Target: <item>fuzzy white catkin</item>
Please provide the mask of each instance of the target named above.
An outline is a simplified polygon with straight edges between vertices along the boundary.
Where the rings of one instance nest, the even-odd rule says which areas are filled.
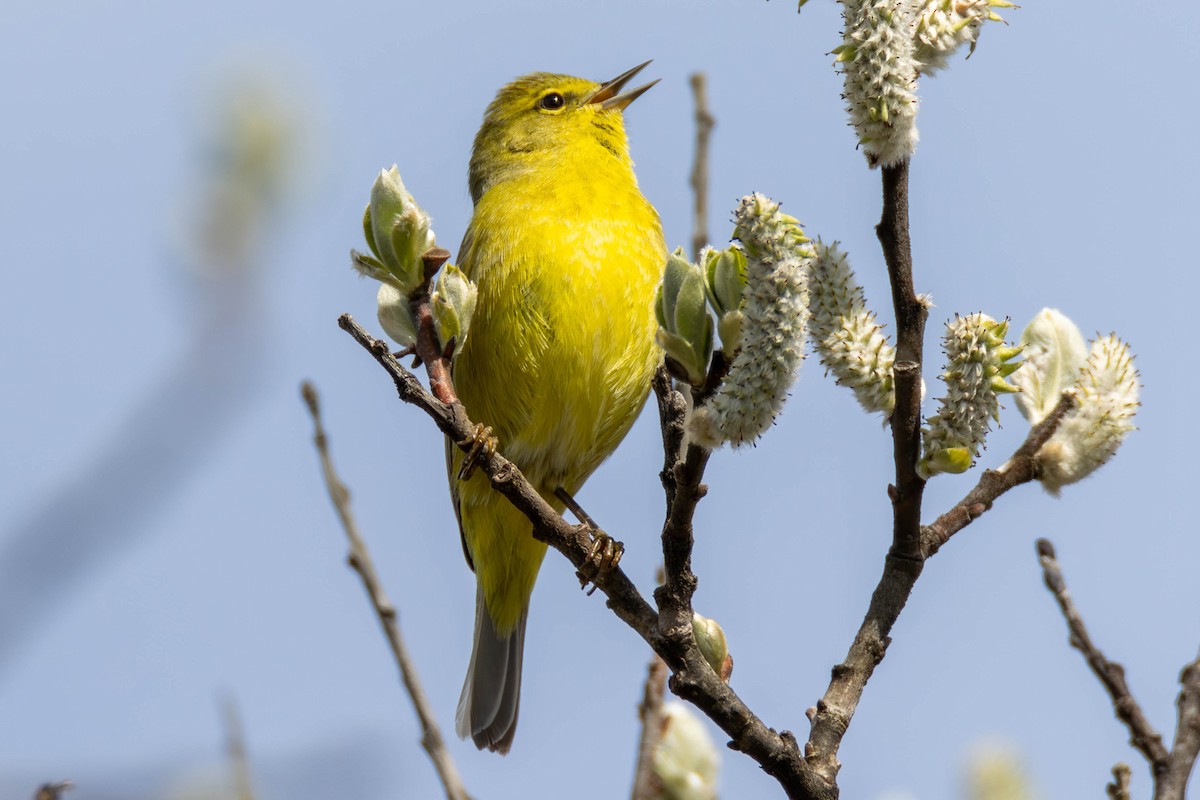
[[[1113,333],[1094,341],[1087,361],[1076,384],[1078,407],[1064,418],[1055,434],[1039,451],[1036,457],[1040,470],[1039,480],[1050,493],[1057,495],[1064,486],[1078,481],[1094,472],[1114,455],[1128,433],[1135,429],[1133,418],[1140,404],[1138,376],[1129,347]]]
[[[928,425],[923,431],[923,457],[917,470],[925,479],[939,472],[964,472],[982,448],[992,421],[1000,418],[997,391],[1016,391],[1002,380],[1016,364],[1006,364],[1019,352],[1017,348],[1006,347],[1003,338],[1007,330],[1007,322],[998,322],[981,313],[958,317],[948,323],[943,343],[948,363],[942,377],[947,389],[938,413],[928,420]]]
[[[671,701],[664,704],[664,733],[654,754],[653,769],[661,784],[661,792],[655,796],[655,800],[716,800],[720,761],[720,756],[703,724],[685,703]]]
[[[797,222],[779,211],[779,204],[758,193],[743,198],[735,214],[735,236],[740,239],[747,257],[747,284],[742,308],[741,345],[728,370],[728,374],[706,404],[692,411],[687,428],[694,443],[711,448],[728,442],[734,447],[753,442],[771,425],[783,405],[804,354],[808,308],[807,263],[814,254]]]
[[[856,280],[845,253],[840,250],[837,241],[828,246],[818,240],[815,246],[816,257],[811,262],[809,286],[810,332],[814,349],[823,365],[835,376],[837,383],[851,388],[864,410],[890,416],[895,404],[892,368],[896,356],[873,312],[866,307],[863,290]]]
[[[973,51],[984,23],[989,20],[1004,21],[994,12],[993,7],[1015,7],[1006,0],[918,0],[915,4],[914,38],[915,42],[915,56],[919,72],[924,75],[932,75],[948,66],[950,58],[965,45]]]
[[[988,6],[986,0],[926,0],[917,5],[914,33],[916,46],[914,56],[918,63],[920,72],[925,75],[932,75],[948,66],[950,58],[964,45],[974,46],[983,22],[988,16]]]
[[[891,166],[907,159],[914,153],[918,139],[916,123],[917,103],[916,89],[917,62],[914,56],[914,10],[909,0],[843,0],[845,28],[843,45],[836,51],[844,74],[844,96],[853,126],[871,165]]]

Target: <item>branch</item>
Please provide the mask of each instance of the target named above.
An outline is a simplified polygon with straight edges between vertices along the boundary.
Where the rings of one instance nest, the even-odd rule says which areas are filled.
[[[667,666],[657,655],[653,655],[649,665],[648,672],[643,691],[643,698],[639,708],[639,716],[642,727],[631,800],[654,800],[662,795],[662,783],[654,768],[654,758],[664,733],[665,719],[663,711],[663,701],[668,671]]]
[[[641,636],[664,660],[673,673],[670,683],[673,693],[694,704],[731,737],[730,747],[746,753],[779,782],[790,797],[833,800],[838,792],[805,766],[793,735],[770,730],[710,668],[694,644],[681,652],[659,632],[657,615],[619,566],[596,576],[595,586],[606,595],[608,607]],[[562,553],[578,571],[590,556],[591,534],[587,527],[568,524],[533,488],[517,467],[500,453],[481,453],[478,464],[493,486],[532,522],[534,537]],[[347,313],[339,317],[339,325],[367,350],[392,378],[401,400],[421,408],[453,442],[466,442],[475,429],[461,404],[444,404],[424,389],[417,378],[392,356],[386,343],[369,335]]]
[[[653,593],[659,610],[658,625],[660,633],[680,650],[695,647],[692,632],[692,599],[698,582],[691,570],[691,555],[694,543],[693,519],[696,506],[707,491],[701,480],[711,453],[708,449],[686,443],[684,432],[687,414],[687,404],[681,393],[674,389],[666,369],[660,368],[651,384],[657,397],[664,442],[664,471],[660,474],[667,499],[667,512],[661,536],[664,560],[664,583]],[[715,386],[721,379],[712,377],[727,370],[727,365],[718,351],[714,358],[707,383]],[[703,402],[705,390],[698,390],[694,398],[696,404]]]
[[[843,662],[833,668],[829,687],[814,708],[809,709],[810,735],[805,748],[805,759],[831,784],[841,767],[836,754],[873,672],[885,657],[892,629],[907,601],[928,557],[932,556],[952,535],[988,510],[1001,494],[1036,477],[1035,454],[1057,429],[1064,415],[1076,406],[1073,395],[1064,395],[1055,410],[1037,425],[1003,468],[985,471],[977,485],[963,500],[924,529],[919,524],[924,483],[914,471],[920,451],[920,367],[926,309],[913,291],[912,264],[908,231],[907,167],[907,163],[883,168],[884,210],[877,232],[888,264],[898,329],[897,360],[895,364],[896,408],[892,418],[896,483],[888,489],[893,503],[893,543],[865,616]]]
[[[1112,767],[1113,782],[1106,785],[1106,794],[1110,800],[1131,800],[1130,784],[1131,776],[1131,768],[1126,764],[1121,762]]]
[[[1026,439],[1009,460],[997,470],[985,470],[975,487],[953,507],[921,530],[921,549],[924,559],[934,555],[954,535],[990,509],[996,500],[1007,491],[1036,478],[1038,469],[1035,457],[1043,445],[1054,435],[1065,416],[1078,406],[1074,393],[1064,392],[1054,410],[1032,428]]]
[[[836,754],[867,683],[890,645],[890,632],[923,569],[920,520],[924,481],[915,473],[921,445],[921,369],[927,308],[914,291],[908,208],[908,161],[882,168],[883,201],[881,219],[876,229],[888,270],[897,328],[897,348],[893,371],[896,403],[891,419],[895,481],[888,491],[893,507],[893,541],[865,617],[851,645],[845,660],[833,668],[830,684],[815,708],[809,709],[810,733],[804,757],[828,783],[835,783],[840,764]]]
[[[703,72],[695,72],[689,78],[695,105],[696,141],[694,160],[690,178],[694,199],[694,223],[692,241],[693,258],[698,258],[700,251],[710,242],[707,228],[708,160],[709,139],[716,120],[708,110],[706,94],[706,78]]]
[[[1183,667],[1180,677],[1181,689],[1177,700],[1178,720],[1175,738],[1166,773],[1156,787],[1155,800],[1183,800],[1186,796],[1187,783],[1200,751],[1200,657]]]
[[[349,564],[358,574],[371,601],[400,670],[403,682],[412,701],[422,728],[422,745],[433,763],[449,800],[470,800],[442,737],[433,712],[421,686],[417,673],[402,639],[398,625],[396,610],[386,595],[350,508],[350,493],[334,468],[320,414],[319,397],[315,388],[310,382],[302,384],[302,394],[313,420],[314,428],[314,442],[320,457],[324,479],[331,499],[350,544]]]
[[[434,246],[422,255],[424,270],[424,280],[414,291],[409,299],[410,307],[417,326],[417,336],[414,348],[417,356],[426,366],[432,392],[442,402],[451,404],[458,402],[451,377],[450,360],[445,351],[439,346],[432,313],[430,289],[434,274],[450,257],[449,251]]]
[[[925,483],[915,472],[921,445],[921,371],[923,359],[923,340],[928,308],[915,293],[912,273],[913,267],[909,232],[908,191],[909,162],[905,160],[898,164],[882,168],[883,206],[881,222],[875,227],[888,269],[897,328],[897,348],[893,371],[896,403],[891,422],[895,471],[895,485],[891,494],[893,505],[893,536],[892,553],[897,557],[919,562],[922,558],[920,544],[920,520],[922,496]]]
[[[1110,695],[1117,717],[1128,727],[1132,745],[1142,753],[1149,762],[1157,785],[1161,775],[1168,769],[1169,754],[1163,743],[1161,735],[1151,726],[1127,685],[1123,667],[1118,663],[1110,662],[1092,642],[1082,619],[1070,596],[1052,544],[1047,539],[1038,539],[1036,544],[1046,586],[1056,599],[1069,629],[1069,643],[1083,654],[1089,666]]]

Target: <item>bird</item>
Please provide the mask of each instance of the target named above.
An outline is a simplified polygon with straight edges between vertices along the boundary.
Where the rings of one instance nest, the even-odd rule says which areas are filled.
[[[603,83],[565,75],[538,72],[521,77],[501,88],[487,109],[473,145],[468,178],[474,209],[459,252],[459,266],[479,289],[470,332],[452,358],[452,382],[471,420],[489,427],[501,452],[514,463],[548,503],[560,512],[626,435],[647,399],[652,376],[663,357],[655,341],[654,297],[668,257],[659,215],[639,190],[624,125],[624,109],[658,81],[622,93],[622,89],[649,61]],[[524,643],[530,596],[547,546],[532,537],[532,523],[491,487],[482,472],[463,470],[464,452],[447,440],[447,467],[465,558],[476,575],[476,610],[473,649],[456,716],[456,732],[479,747],[504,754],[512,747],[518,716]]]

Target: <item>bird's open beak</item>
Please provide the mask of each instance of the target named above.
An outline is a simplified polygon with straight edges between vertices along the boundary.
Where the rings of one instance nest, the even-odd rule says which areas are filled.
[[[636,75],[652,61],[647,61],[603,84],[586,102],[590,104],[598,104],[605,110],[612,109],[623,110],[660,80],[658,79],[636,89],[621,94],[621,89]]]

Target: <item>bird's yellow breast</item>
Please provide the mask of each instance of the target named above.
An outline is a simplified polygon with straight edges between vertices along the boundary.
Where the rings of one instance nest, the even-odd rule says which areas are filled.
[[[615,171],[628,171],[628,175],[596,176],[585,182],[570,176],[570,165],[562,164],[549,179],[535,175],[494,186],[478,202],[461,259],[467,274],[479,287],[478,304],[469,339],[456,358],[453,378],[471,418],[493,427],[503,449],[536,485],[552,492],[558,484],[572,492],[616,446],[641,408],[656,361],[652,301],[666,253],[657,214],[641,195],[629,169],[610,156]]]
[[[478,200],[460,255],[461,267],[478,286],[479,296],[468,339],[454,358],[454,384],[472,420],[491,426],[502,450],[556,509],[563,506],[553,495],[559,486],[573,495],[627,433],[646,399],[652,373],[661,357],[654,341],[653,297],[667,255],[657,211],[640,195],[629,159],[599,146],[578,148],[576,155],[558,153],[553,168],[533,168],[489,188]],[[465,545],[474,562],[487,607],[499,631],[515,625],[531,591],[545,546],[531,538],[528,522],[489,487],[481,473],[462,483],[453,478],[462,454],[455,448],[451,455],[451,477]]]

